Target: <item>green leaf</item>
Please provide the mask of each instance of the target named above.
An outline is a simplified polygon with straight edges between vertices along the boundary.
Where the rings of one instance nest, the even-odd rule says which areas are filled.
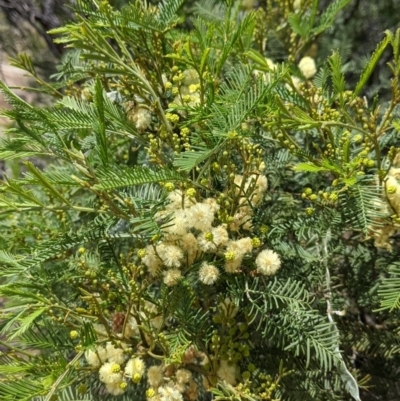
[[[159,13],[157,17],[158,22],[159,21],[160,25],[162,25],[166,27],[175,22],[178,17],[177,12],[184,2],[184,0],[163,0],[159,6]]]
[[[400,120],[398,119],[392,121],[392,125],[396,130],[400,132]]]
[[[9,58],[9,64],[25,71],[30,73],[30,75],[35,76],[36,74],[35,68],[32,61],[31,57],[28,54],[24,53],[19,53],[17,57],[18,58]]]
[[[296,171],[319,172],[325,171],[329,171],[337,173],[341,173],[341,169],[331,161],[327,159],[322,159],[320,162],[320,166],[317,165],[313,163],[309,162],[300,163],[292,168]]]
[[[22,198],[38,206],[44,207],[44,206],[43,202],[36,197],[33,193],[32,191],[26,190],[26,189],[22,187],[20,182],[15,180],[9,180],[7,178],[4,184],[4,194],[12,194]],[[2,199],[3,201],[6,199]]]
[[[217,63],[216,70],[216,74],[218,75],[222,69],[225,63],[235,46],[240,42],[242,35],[246,34],[250,30],[254,29],[255,23],[255,13],[249,13],[241,20],[236,29],[230,31],[226,41],[224,41],[223,47]],[[225,24],[229,24],[231,22],[225,22]]]
[[[309,24],[310,21],[303,17],[305,16],[300,13],[290,13],[288,17],[288,21],[293,31],[299,35],[303,38],[307,37],[309,35],[310,29],[311,28]]]
[[[333,25],[336,16],[339,12],[341,10],[351,2],[351,0],[336,0],[331,2],[325,11],[321,16],[319,21],[319,25],[312,30],[313,35],[318,35]]]
[[[215,149],[205,149],[203,150],[183,152],[176,157],[174,161],[174,166],[178,168],[179,170],[184,171],[190,171],[201,163],[206,160],[214,153]]]
[[[98,400],[97,396],[96,399],[91,393],[91,388],[88,388],[86,393],[85,394],[81,394],[74,384],[57,392],[57,400],[60,401],[94,401]],[[31,401],[45,401],[45,397],[37,397],[36,399]],[[123,398],[122,397],[121,401],[128,401],[127,399]]]
[[[380,42],[372,56],[367,64],[364,68],[360,76],[360,78],[353,93],[353,100],[359,94],[368,81],[371,75],[379,61],[386,48],[390,42],[390,36],[386,33],[386,37]]]
[[[48,306],[39,308],[29,315],[20,320],[19,321],[20,327],[8,337],[11,340],[26,332],[38,317],[48,310]]]
[[[13,381],[11,386],[9,382],[4,382],[0,381],[0,398],[4,401],[16,401],[14,400],[23,401],[31,401],[33,397],[37,396],[43,393],[44,387],[37,379],[31,380],[25,377],[24,380]]]
[[[46,178],[40,170],[33,165],[34,164],[30,162],[26,162],[24,163],[28,169],[38,180],[52,195],[64,203],[70,206],[71,206],[71,203],[52,185]]]
[[[342,172],[340,166],[334,163],[333,160],[326,159],[322,159],[321,164],[321,166],[332,172],[335,172],[341,174]]]
[[[300,163],[293,167],[293,170],[298,171],[314,172],[329,171],[324,167],[318,166],[310,162],[303,162],[305,163]]]
[[[6,251],[2,250],[0,250],[0,261],[2,265],[2,267],[0,271],[0,276],[3,277],[11,276],[23,272],[26,268],[22,265],[19,262],[20,259]],[[5,266],[11,266],[7,268]]]
[[[400,29],[399,27],[396,31],[395,35],[393,37],[393,33],[390,31],[385,31],[391,39],[391,43],[393,48],[394,58],[395,62],[398,63],[400,51]]]
[[[25,364],[23,365],[17,365],[19,366],[13,365],[0,365],[0,373],[5,374],[13,374],[31,370],[33,367],[34,369],[34,365],[31,365]]]
[[[400,309],[400,263],[396,262],[388,266],[390,267],[388,269],[389,276],[382,279],[381,283],[378,290],[378,294],[381,299],[380,303],[381,307],[376,311],[380,311],[387,310],[392,311],[396,309]]]
[[[257,69],[261,67],[261,69],[266,71],[270,71],[271,69],[268,64],[264,56],[258,52],[254,49],[250,49],[246,52],[246,56],[251,60],[257,65]]]
[[[357,182],[350,186],[349,186],[347,191],[339,196],[342,212],[345,217],[346,223],[350,224],[352,229],[359,230],[368,235],[370,234],[371,230],[382,225],[387,216],[384,211],[385,209],[385,204],[382,199],[381,189],[374,180],[374,177],[358,177]]]
[[[40,302],[43,302],[47,300],[41,296],[23,289],[21,283],[17,284],[19,285],[12,285],[12,284],[5,286],[0,287],[0,294],[4,295],[5,296],[13,296],[16,298],[28,300],[30,303],[33,300]]]
[[[343,178],[343,182],[348,186],[352,186],[352,185],[356,184],[357,180],[357,177],[355,176],[347,178]]]
[[[23,159],[28,158],[33,156],[50,155],[50,153],[38,152],[32,152],[26,151],[22,152],[10,151],[0,151],[0,160],[6,160]]]
[[[329,63],[334,91],[335,95],[339,100],[339,102],[342,108],[344,104],[344,96],[343,96],[345,89],[345,82],[344,75],[342,72],[342,65],[340,56],[338,52],[334,52],[328,61]]]
[[[207,64],[211,49],[210,48],[206,48],[203,54],[200,65],[199,75],[200,77],[203,76],[203,71],[204,73]]]
[[[92,187],[97,190],[107,190],[139,185],[149,183],[155,183],[169,181],[184,181],[183,176],[176,172],[168,169],[158,170],[151,170],[147,168],[137,167],[133,168],[120,168],[114,171],[108,170],[99,173],[100,182]]]
[[[95,132],[97,142],[99,149],[99,153],[103,166],[107,166],[109,162],[108,157],[108,151],[106,133],[106,123],[104,107],[104,96],[106,96],[100,80],[97,76],[95,84],[95,88],[94,99],[96,107],[97,121]]]
[[[83,321],[83,322],[80,329],[80,338],[82,346],[86,349],[88,348],[92,348],[95,343],[96,343],[97,337],[96,331],[94,329],[92,322],[88,321]]]

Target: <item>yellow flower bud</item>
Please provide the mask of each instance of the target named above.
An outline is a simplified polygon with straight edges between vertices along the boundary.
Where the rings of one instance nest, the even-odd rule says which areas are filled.
[[[315,209],[311,207],[307,207],[305,211],[306,211],[306,214],[310,216],[314,214]]]
[[[144,258],[146,255],[146,249],[143,248],[143,249],[138,250],[137,254],[140,258]]]
[[[70,331],[69,335],[72,340],[76,339],[77,337],[78,339],[79,333],[75,330],[71,330],[73,331]]]
[[[142,377],[143,376],[138,373],[135,373],[132,377],[132,381],[135,383],[139,383]]]
[[[189,87],[189,91],[190,93],[194,93],[198,91],[200,88],[200,84],[191,84]]]
[[[213,234],[210,232],[208,232],[204,234],[204,239],[205,237],[206,241],[212,242],[214,238]]]
[[[186,194],[187,196],[192,198],[193,197],[196,195],[196,190],[193,188],[189,188],[186,192]]]
[[[175,123],[179,122],[179,116],[176,114],[170,113],[166,113],[166,116],[167,120]]]
[[[236,259],[236,253],[233,251],[229,251],[224,254],[225,260],[230,261],[232,261]]]
[[[331,193],[329,196],[329,200],[333,202],[336,202],[338,198],[338,195],[335,193]]]
[[[119,364],[115,363],[114,363],[111,368],[112,373],[119,373],[121,370],[121,368]]]
[[[172,192],[175,188],[174,184],[170,182],[166,182],[168,183],[165,183],[164,187],[168,192]]]
[[[216,162],[215,161],[212,165],[212,169],[215,171],[221,170],[220,169],[220,165]]]

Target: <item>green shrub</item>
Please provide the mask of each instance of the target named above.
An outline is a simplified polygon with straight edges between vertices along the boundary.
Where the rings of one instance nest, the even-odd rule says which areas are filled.
[[[249,12],[247,3],[203,1],[196,4],[190,32],[181,27],[177,14],[184,0],[165,0],[158,8],[136,1],[117,11],[106,2],[78,1],[76,21],[51,32],[71,49],[51,84],[40,80],[41,90],[55,98],[51,106],[38,108],[23,101],[2,83],[1,90],[13,108],[1,113],[15,122],[0,143],[0,156],[8,162],[9,171],[0,188],[2,237],[0,294],[6,301],[1,320],[4,352],[0,354],[0,394],[3,400],[159,400],[335,400],[388,399],[396,395],[394,384],[398,379],[400,264],[396,239],[400,221],[399,91],[398,87],[400,34],[387,31],[352,89],[347,87],[340,54],[334,50],[318,67],[312,56],[313,44],[334,22],[335,17],[350,0],[335,0],[323,13],[318,13],[318,1],[268,1],[266,7]],[[391,51],[391,100],[369,104],[362,92],[385,51]],[[22,55],[13,62],[34,75],[29,57]]]

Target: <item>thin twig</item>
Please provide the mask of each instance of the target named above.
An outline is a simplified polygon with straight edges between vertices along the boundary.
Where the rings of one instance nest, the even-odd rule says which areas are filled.
[[[348,369],[346,365],[343,357],[340,351],[339,344],[339,331],[335,322],[332,316],[331,301],[332,292],[331,291],[331,280],[329,268],[328,263],[328,242],[331,236],[330,230],[329,229],[322,241],[323,247],[323,258],[322,258],[325,268],[326,290],[327,314],[328,319],[331,324],[336,335],[337,341],[335,348],[335,353],[338,360],[339,360],[338,367],[341,378],[344,381],[345,387],[356,401],[361,401],[359,394],[359,390],[357,382],[354,377]]]

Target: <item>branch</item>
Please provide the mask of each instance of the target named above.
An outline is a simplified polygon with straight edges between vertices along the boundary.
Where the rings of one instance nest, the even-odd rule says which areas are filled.
[[[323,257],[322,259],[325,267],[326,289],[327,313],[328,319],[332,326],[337,338],[337,344],[335,348],[335,352],[337,357],[339,361],[339,365],[338,367],[341,378],[345,385],[345,388],[356,401],[361,401],[359,394],[359,390],[357,381],[348,369],[339,348],[339,331],[335,322],[332,316],[332,311],[330,302],[332,294],[330,284],[331,281],[329,268],[328,265],[328,242],[331,237],[331,233],[329,229],[328,231],[323,239],[323,250],[322,248]]]

